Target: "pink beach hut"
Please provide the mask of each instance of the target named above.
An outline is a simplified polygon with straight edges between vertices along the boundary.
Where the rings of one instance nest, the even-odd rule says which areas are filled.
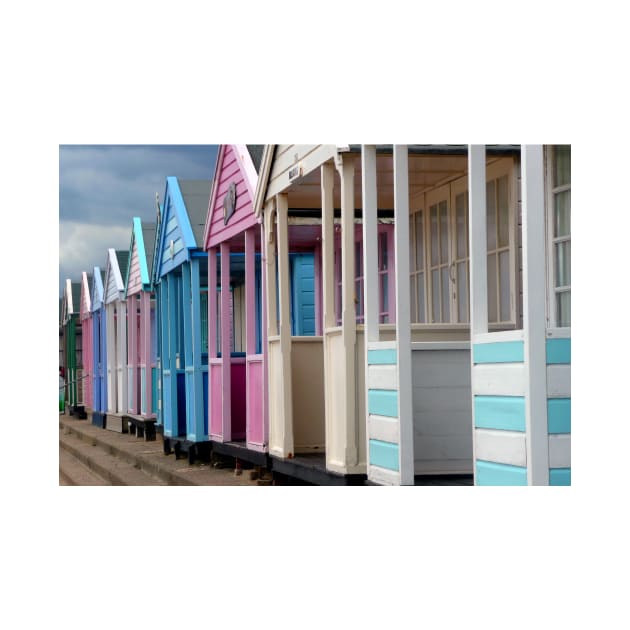
[[[219,150],[210,199],[204,237],[204,247],[208,253],[208,293],[209,435],[214,452],[226,454],[259,465],[267,463],[268,427],[266,396],[267,388],[265,358],[262,350],[266,344],[262,302],[264,291],[261,271],[264,243],[261,221],[254,215],[253,202],[263,149],[263,145],[222,145]]]

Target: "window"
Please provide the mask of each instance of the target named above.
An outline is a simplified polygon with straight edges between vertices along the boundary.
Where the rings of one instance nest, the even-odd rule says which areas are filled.
[[[551,288],[550,303],[550,325],[561,327],[570,327],[571,323],[571,172],[571,145],[559,145],[551,148],[548,154],[547,165],[549,187],[548,204],[548,223],[550,250],[548,254],[550,258],[548,266],[550,275],[549,284]]]
[[[410,223],[410,286],[412,323],[469,323],[469,278],[470,274],[467,177],[463,177],[428,192],[418,198],[417,209],[413,211]],[[516,272],[515,263],[515,207],[513,189],[514,167],[511,159],[500,159],[487,166],[487,204],[488,310],[489,322],[497,327],[511,327],[516,324],[515,301]]]

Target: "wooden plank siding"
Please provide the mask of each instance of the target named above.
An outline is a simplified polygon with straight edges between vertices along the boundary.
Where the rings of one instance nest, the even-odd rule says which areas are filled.
[[[209,236],[206,248],[212,247],[234,236],[243,232],[248,228],[256,224],[257,220],[253,213],[253,202],[245,175],[242,171],[238,160],[232,145],[226,145],[222,157],[222,162],[218,165],[220,169],[215,184],[216,188],[213,196],[209,228]],[[226,225],[224,219],[224,212],[223,205],[226,193],[233,182],[236,186],[236,198],[235,211]]]
[[[303,170],[302,174],[306,175],[337,154],[336,145],[278,145],[276,148],[273,163],[266,188],[265,201],[271,199],[278,193],[288,188],[290,182],[289,177],[289,170],[299,163]]]
[[[127,284],[127,295],[132,295],[142,290],[142,284],[140,268],[140,264],[137,244],[134,238],[134,241],[131,256],[129,276]]]

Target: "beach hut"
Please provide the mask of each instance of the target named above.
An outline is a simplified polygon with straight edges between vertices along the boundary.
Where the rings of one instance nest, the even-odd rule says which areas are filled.
[[[93,396],[92,392],[93,380],[92,370],[93,366],[92,322],[91,301],[90,292],[92,284],[92,274],[83,271],[81,281],[80,317],[82,336],[82,359],[83,369],[82,373],[83,397],[84,406],[89,409],[93,409]],[[88,413],[84,412],[86,418]]]
[[[521,211],[519,221],[519,272],[522,277],[519,307],[522,315],[512,329],[498,331],[491,324],[497,313],[511,306],[496,297],[501,287],[501,262],[493,260],[501,239],[501,212],[497,207],[498,231],[493,216],[495,190],[488,186],[488,146],[474,145],[469,148],[469,194],[472,356],[471,367],[474,425],[474,472],[476,485],[571,485],[571,146],[522,145],[520,151]]]
[[[262,249],[264,244],[262,223],[253,213],[253,202],[264,145],[220,145],[210,198],[203,242],[208,255],[207,333],[208,345],[209,394],[208,398],[209,432],[213,450],[259,465],[267,465],[268,425],[266,399],[266,373],[264,361],[265,331],[262,323],[263,309]]]
[[[85,418],[85,408],[83,400],[83,395],[82,335],[81,324],[79,319],[81,299],[81,283],[67,279],[63,295],[62,312],[62,320],[64,343],[64,358],[65,362],[62,366],[64,370],[66,393],[65,398],[69,415],[76,415],[81,418]]]
[[[175,177],[167,177],[154,263],[154,277],[158,292],[160,332],[159,339],[160,376],[161,380],[160,401],[165,453],[188,453],[189,462],[209,454],[207,393],[208,379],[207,326],[205,319],[207,312],[207,254],[203,249],[203,238],[210,193],[210,180],[180,180]]]
[[[157,327],[155,301],[151,283],[156,228],[156,224],[143,221],[138,217],[134,217],[125,285],[125,292],[127,303],[127,390],[128,394],[126,418],[131,432],[147,439],[155,439],[155,431],[157,396]]]
[[[127,432],[127,422],[125,418],[127,402],[127,321],[126,301],[124,297],[125,288],[123,279],[126,275],[129,256],[128,250],[117,250],[110,248],[107,253],[105,269],[104,300],[105,304],[106,327],[107,405],[107,420],[104,428],[119,432]]]
[[[329,484],[362,483],[366,473],[366,451],[364,414],[363,337],[363,293],[361,215],[356,199],[360,180],[356,175],[359,158],[346,147],[331,145],[278,145],[265,147],[255,199],[255,214],[264,216],[268,383],[269,411],[269,449],[273,471],[314,483]],[[394,316],[393,213],[390,205],[379,214],[379,243],[369,253],[379,266],[382,327],[393,328],[388,322]],[[306,305],[310,297],[311,317],[298,315],[299,302]]]
[[[525,157],[528,152],[517,145],[492,145],[473,147],[462,145],[397,145],[393,147],[363,146],[361,150],[365,248],[375,245],[375,216],[383,194],[392,194],[395,211],[397,274],[397,315],[394,339],[383,339],[376,327],[377,307],[373,302],[378,269],[365,257],[367,368],[366,415],[369,481],[381,484],[423,484],[438,475],[444,484],[462,475],[480,485],[528,479],[530,463],[541,458],[540,443],[549,444],[548,451],[562,454],[556,465],[566,474],[567,437],[556,439],[534,432],[538,445],[528,442],[529,423],[546,424],[547,415],[525,420],[525,390],[527,362],[523,351],[532,296],[527,287],[533,257],[544,271],[536,286],[544,304],[545,272],[554,277],[545,262],[545,234],[539,230],[552,210],[545,210],[542,148],[536,148],[536,165],[530,174]],[[538,382],[548,373],[560,380],[544,398],[553,398],[550,408],[561,398],[559,417],[567,417],[567,365],[546,367],[537,358],[536,368]],[[563,339],[551,352],[552,358],[571,361],[567,342]],[[529,216],[536,213],[534,237],[527,237]],[[381,155],[391,153],[392,167],[384,168]],[[560,195],[571,189],[565,181],[556,189]],[[562,232],[554,242],[565,243],[571,238]],[[559,284],[557,292],[563,300],[568,287]],[[546,331],[546,335],[567,335],[567,331]]]
[[[105,272],[95,265],[92,275],[91,303],[92,325],[92,395],[93,399],[92,414],[92,424],[101,428],[105,427],[107,412],[107,361],[106,322],[104,292]]]

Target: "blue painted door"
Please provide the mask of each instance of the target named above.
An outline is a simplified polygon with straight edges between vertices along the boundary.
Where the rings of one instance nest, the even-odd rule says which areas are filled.
[[[315,336],[315,280],[314,253],[292,254],[291,259],[291,303],[292,335],[303,336]]]

